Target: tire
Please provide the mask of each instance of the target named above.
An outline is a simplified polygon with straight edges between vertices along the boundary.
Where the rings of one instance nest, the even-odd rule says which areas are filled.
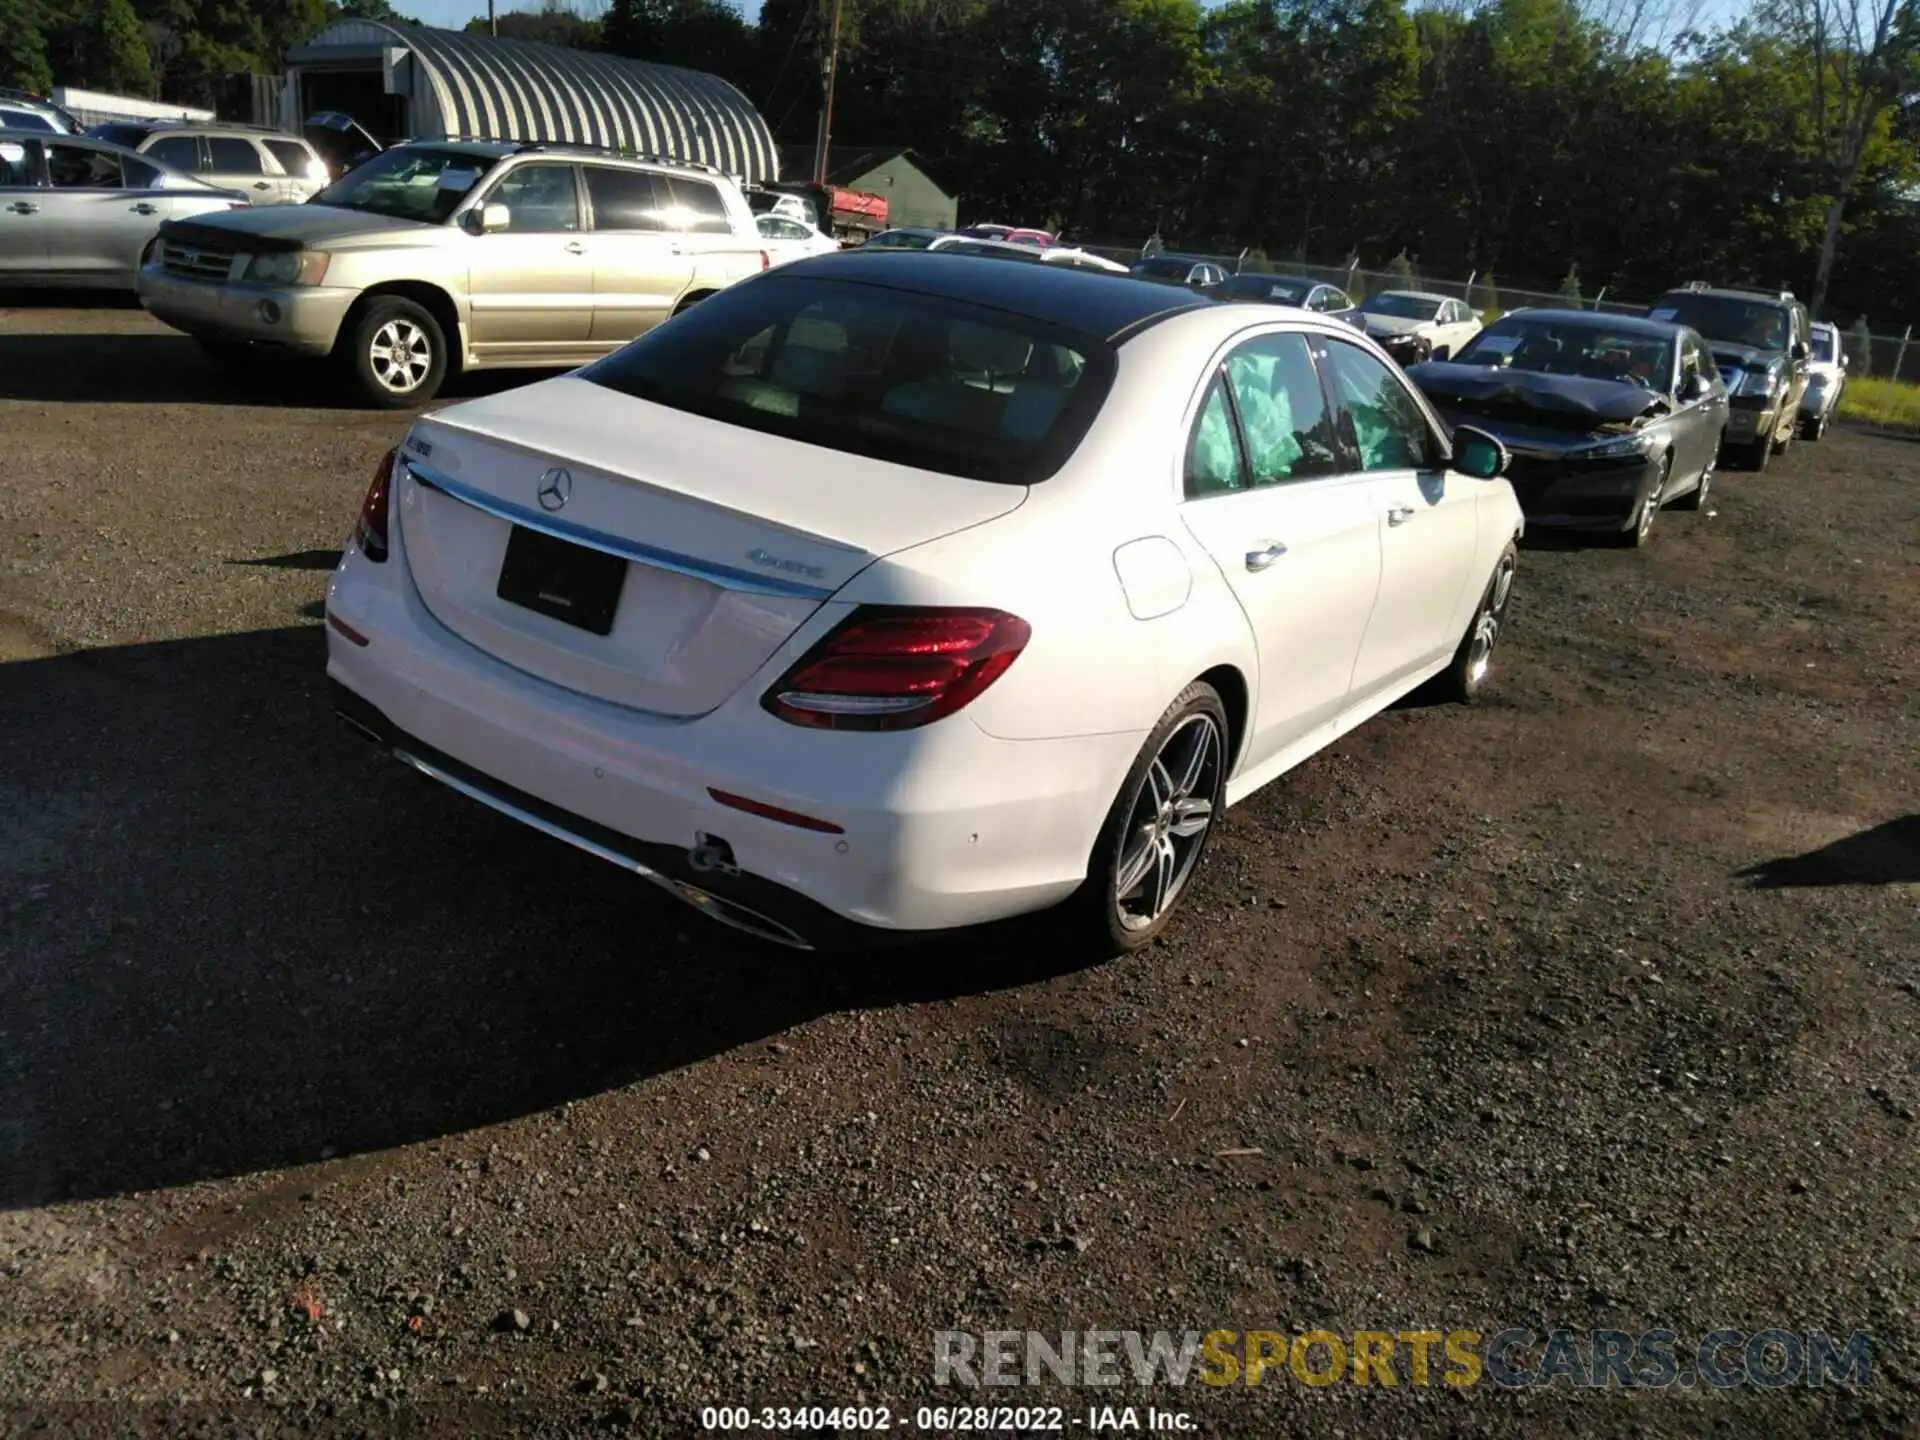
[[[711,296],[715,292],[707,291],[701,291],[688,294],[679,301],[672,313],[670,318],[677,317]]]
[[[1800,429],[1801,437],[1809,443],[1818,443],[1824,437],[1830,418],[1824,414],[1817,414],[1803,422]]]
[[[1427,358],[1436,363],[1446,361],[1450,355],[1450,347],[1442,346],[1434,349]]]
[[[1773,453],[1783,455],[1788,451],[1797,435],[1799,428],[1797,414],[1783,428],[1777,428],[1773,437]]]
[[[1671,474],[1671,454],[1662,461],[1659,473],[1653,485],[1637,504],[1631,527],[1620,536],[1620,544],[1637,549],[1646,547],[1663,502],[1662,498]]]
[[[1510,542],[1504,549],[1450,665],[1434,682],[1434,693],[1439,698],[1466,705],[1476,702],[1482,693],[1510,603],[1513,580],[1517,569],[1517,546]]]
[[[1762,438],[1743,448],[1743,462],[1745,468],[1755,473],[1762,473],[1767,470],[1773,451],[1771,440],[1767,438]]]
[[[1675,501],[1673,508],[1684,511],[1697,512],[1703,509],[1709,494],[1716,468],[1717,448],[1715,455],[1710,457],[1695,487],[1684,496]]]
[[[448,366],[447,339],[436,318],[424,307],[400,296],[377,297],[350,317],[335,354],[355,398],[376,409],[404,409],[430,401],[445,379]]]
[[[1151,944],[1168,926],[1197,869],[1224,805],[1225,783],[1231,761],[1225,705],[1212,685],[1195,681],[1179,695],[1158,722],[1129,771],[1095,843],[1083,887],[1062,909],[1071,946],[1107,959]]]

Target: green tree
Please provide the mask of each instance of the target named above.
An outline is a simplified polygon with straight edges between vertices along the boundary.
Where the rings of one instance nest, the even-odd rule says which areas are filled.
[[[1414,267],[1404,249],[1395,254],[1387,263],[1385,268],[1392,281],[1393,285],[1399,288],[1412,288],[1416,282]]]
[[[1845,351],[1849,359],[1849,374],[1869,378],[1873,372],[1873,357],[1872,338],[1866,315],[1859,315],[1846,333]]]
[[[63,13],[53,10],[45,32],[47,57],[54,73],[64,81],[115,94],[143,97],[152,95],[154,78],[146,34],[130,0],[81,0]]]
[[[1557,294],[1560,298],[1575,306],[1582,304],[1584,300],[1577,263],[1571,265],[1559,283]]]
[[[0,84],[21,88],[37,94],[45,94],[52,88],[54,81],[41,22],[41,8],[36,0],[0,0]]]

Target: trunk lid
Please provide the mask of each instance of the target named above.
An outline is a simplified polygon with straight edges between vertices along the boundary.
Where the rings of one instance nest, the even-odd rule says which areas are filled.
[[[568,376],[453,407],[417,422],[401,452],[413,474],[399,481],[395,498],[408,565],[423,602],[448,629],[507,663],[563,687],[646,712],[677,717],[704,715],[730,697],[834,591],[880,557],[1007,514],[1024,502],[1026,488],[935,474],[806,445],[671,409]],[[609,630],[603,635],[499,595],[508,542],[517,529],[531,529],[626,560]],[[566,496],[539,495],[555,470],[567,472]]]

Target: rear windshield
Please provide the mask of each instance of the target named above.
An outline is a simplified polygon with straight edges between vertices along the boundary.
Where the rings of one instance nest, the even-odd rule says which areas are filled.
[[[1665,295],[1649,313],[1650,318],[1689,326],[1710,340],[1757,349],[1783,351],[1788,347],[1790,327],[1789,311],[1781,305],[1694,292]]]
[[[1384,292],[1368,298],[1359,308],[1363,313],[1424,321],[1437,318],[1441,301],[1398,292]]]
[[[1812,332],[1811,345],[1812,358],[1823,363],[1837,363],[1839,349],[1837,332],[1816,327]]]
[[[1303,304],[1311,287],[1300,283],[1252,274],[1244,274],[1231,277],[1216,291],[1217,298],[1228,300],[1258,301],[1298,307]]]
[[[731,287],[582,372],[584,379],[635,397],[801,442],[977,480],[1026,485],[1046,479],[1066,461],[1091,423],[1113,377],[1113,354],[1103,343],[1001,311],[879,286],[776,274]]]
[[[1194,268],[1194,262],[1182,259],[1149,259],[1138,263],[1133,267],[1134,273],[1147,277],[1186,280]]]

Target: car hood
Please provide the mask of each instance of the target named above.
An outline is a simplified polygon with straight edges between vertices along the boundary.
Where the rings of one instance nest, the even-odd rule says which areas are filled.
[[[1448,362],[1427,362],[1409,368],[1407,374],[1436,405],[1470,414],[1529,421],[1557,429],[1578,428],[1585,430],[1621,425],[1664,411],[1667,401],[1654,392],[1634,383]]]
[[[184,222],[170,222],[163,230],[201,243],[234,245],[237,238],[270,250],[293,250],[337,245],[343,242],[383,243],[404,234],[418,243],[429,242],[449,227],[324,205],[301,204],[257,207],[220,216]]]
[[[1360,312],[1356,316],[1368,334],[1378,336],[1397,336],[1412,335],[1433,327],[1436,321]]]

